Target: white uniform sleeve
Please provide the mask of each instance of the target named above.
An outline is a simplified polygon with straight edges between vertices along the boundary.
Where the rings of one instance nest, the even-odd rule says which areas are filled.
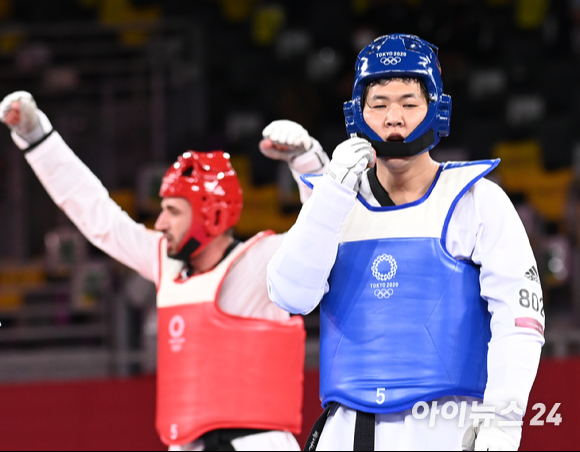
[[[295,224],[287,234],[281,246],[268,265],[268,288],[270,297],[275,304],[287,311],[297,314],[307,314],[315,308],[329,289],[328,279],[336,258],[340,235],[344,222],[354,205],[357,194],[325,175],[316,178],[313,194],[303,207]]]
[[[218,303],[221,309],[226,313],[242,317],[263,319],[277,321],[283,321],[289,319],[289,313],[276,306],[269,298],[266,283],[266,274],[268,262],[279,248],[285,235],[271,235],[260,240],[242,255],[238,261],[233,265],[227,275],[220,293]]]
[[[53,200],[67,215],[90,242],[120,262],[135,270],[148,280],[158,283],[158,256],[161,233],[145,229],[144,225],[135,222],[110,198],[108,192],[97,178],[66,144],[60,135],[55,132],[35,149],[25,155],[26,159]]]
[[[513,205],[503,190],[493,182],[483,179],[476,184],[460,201],[450,223],[447,238],[447,248],[455,257],[469,259],[481,267],[480,272],[481,295],[488,303],[488,308],[492,316],[491,324],[492,338],[489,345],[488,362],[488,380],[483,404],[496,408],[499,419],[522,421],[522,415],[514,412],[501,414],[514,401],[520,409],[525,411],[530,391],[536,376],[542,347],[544,343],[543,330],[545,324],[543,308],[542,291],[537,274],[537,265],[524,227]],[[507,429],[519,443],[520,429]]]

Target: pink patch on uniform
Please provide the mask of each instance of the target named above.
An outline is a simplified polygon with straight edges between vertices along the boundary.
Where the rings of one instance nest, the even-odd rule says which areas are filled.
[[[532,318],[517,318],[515,321],[515,327],[529,328],[534,330],[541,334],[543,337],[544,333],[544,329],[540,322]]]

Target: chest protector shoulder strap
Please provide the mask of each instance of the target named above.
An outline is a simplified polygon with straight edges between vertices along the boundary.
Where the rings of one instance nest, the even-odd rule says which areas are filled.
[[[160,284],[157,297],[158,315],[157,413],[156,426],[162,441],[168,445],[180,445],[193,441],[205,433],[217,429],[246,428],[300,432],[302,420],[303,374],[305,347],[305,334],[302,317],[294,317],[282,322],[240,317],[227,314],[220,310],[217,303],[221,287],[232,265],[260,239],[272,233],[263,233],[238,247],[212,271],[182,281],[176,280],[184,264],[167,257],[163,240],[160,252]]]

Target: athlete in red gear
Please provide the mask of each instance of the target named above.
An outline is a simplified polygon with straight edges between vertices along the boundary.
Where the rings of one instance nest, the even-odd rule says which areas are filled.
[[[63,141],[29,93],[15,92],[0,102],[0,120],[9,126],[15,143],[25,152],[25,157],[52,198],[94,245],[156,284],[158,313],[158,364],[157,429],[163,442],[177,450],[273,450],[299,450],[298,444],[292,434],[300,431],[305,334],[302,319],[290,316],[269,300],[266,284],[266,266],[282,241],[281,236],[266,231],[244,243],[236,241],[231,231],[238,221],[242,207],[242,192],[228,155],[221,151],[206,153],[189,151],[180,156],[164,176],[160,193],[162,210],[152,231],[135,222],[116,205],[100,182]],[[272,158],[288,161],[295,177],[302,173],[324,172],[328,160],[318,143],[297,123],[278,121],[265,128],[261,151]],[[308,188],[300,186],[302,199],[308,196]]]

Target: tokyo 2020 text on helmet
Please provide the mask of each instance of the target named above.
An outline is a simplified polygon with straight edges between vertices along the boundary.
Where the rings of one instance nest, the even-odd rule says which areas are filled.
[[[441,137],[449,135],[452,104],[450,96],[443,93],[443,86],[437,47],[415,36],[406,34],[392,34],[378,38],[362,50],[358,56],[355,68],[356,72],[352,100],[344,104],[344,111],[348,135],[356,134],[370,140],[378,156],[391,157],[407,157],[420,154],[430,150],[437,145]],[[420,125],[402,142],[386,142],[366,124],[363,115],[362,97],[366,86],[372,81],[386,78],[414,78],[423,82],[429,94],[429,103],[427,115]]]
[[[168,170],[163,178],[159,194],[162,198],[169,197],[179,197],[184,198],[190,203],[192,210],[192,222],[189,230],[180,244],[174,257],[187,261],[198,254],[215,238],[236,225],[240,217],[243,204],[242,190],[235,171],[231,165],[229,155],[223,151],[203,152],[187,151]]]

